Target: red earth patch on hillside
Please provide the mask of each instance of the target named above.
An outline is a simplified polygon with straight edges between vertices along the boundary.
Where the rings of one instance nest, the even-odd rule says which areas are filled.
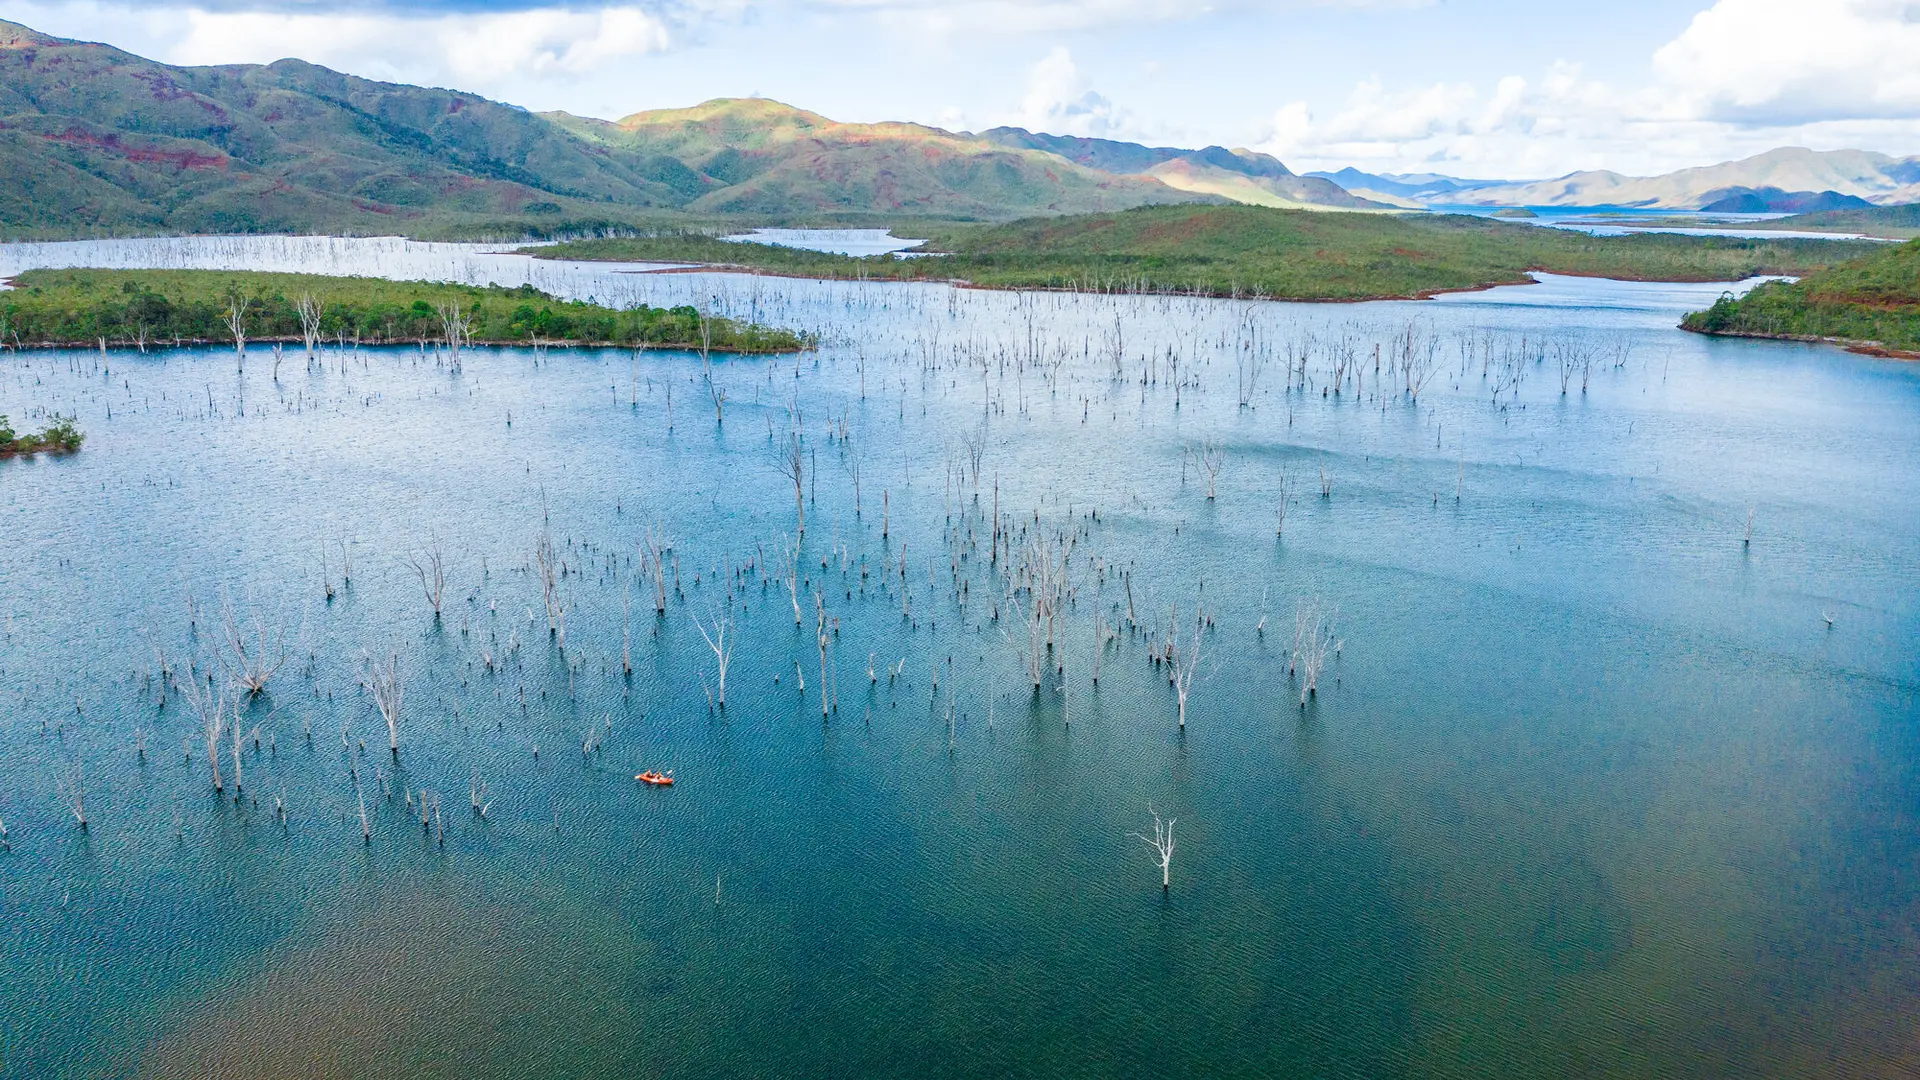
[[[227,168],[231,159],[224,154],[208,153],[192,150],[169,150],[148,146],[129,146],[123,143],[118,135],[98,135],[76,128],[69,128],[66,132],[41,135],[47,141],[105,151],[136,163],[169,165],[176,168],[207,170]]]

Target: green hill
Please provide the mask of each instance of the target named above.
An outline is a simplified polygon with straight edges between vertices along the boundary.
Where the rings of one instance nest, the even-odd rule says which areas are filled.
[[[59,39],[0,21],[0,199],[0,238],[195,232],[321,231],[421,235],[546,235],[724,216],[774,220],[920,215],[969,220],[1002,220],[1038,213],[1077,213],[1167,202],[1218,201],[1143,177],[1115,175],[1042,152],[910,124],[844,124],[767,100],[719,100],[690,109],[638,113],[614,124],[561,114],[538,115],[468,93],[371,81],[291,59],[262,66],[173,67],[102,45]]]
[[[775,215],[835,213],[874,213],[992,220],[1038,213],[1084,213],[1156,203],[1195,201],[1197,197],[1145,178],[1121,176],[1077,165],[1051,153],[1001,146],[983,140],[909,123],[856,124],[836,122],[813,113],[765,99],[717,99],[692,108],[648,111],[612,123],[556,113],[546,115],[569,132],[612,153],[671,157],[697,171],[712,186],[684,206],[695,213]]]
[[[1045,151],[1087,167],[1117,174],[1149,177],[1189,193],[1217,195],[1234,202],[1283,208],[1390,211],[1402,209],[1355,196],[1325,178],[1298,176],[1273,156],[1249,150],[1211,146],[1197,150],[1145,146],[1111,140],[1032,133],[1020,128],[1001,127],[982,132],[979,138],[1004,146]]]
[[[573,138],[538,116],[467,93],[372,82],[294,60],[265,65],[182,68],[155,63],[107,46],[55,39],[12,24],[0,24],[0,162],[11,183],[0,187],[0,229],[13,236],[113,233],[300,230],[417,231],[424,224],[507,217],[537,219],[678,205],[698,183],[673,161],[610,154]]]
[[[1761,285],[1738,299],[1725,295],[1709,310],[1689,315],[1683,324],[1688,329],[1708,334],[1812,340],[1832,339],[1863,350],[1920,355],[1920,240],[1912,240],[1809,275],[1796,282],[1774,282]]]
[[[1804,213],[1755,224],[1756,228],[1846,232],[1897,239],[1920,238],[1920,204],[1901,205],[1837,210]]]

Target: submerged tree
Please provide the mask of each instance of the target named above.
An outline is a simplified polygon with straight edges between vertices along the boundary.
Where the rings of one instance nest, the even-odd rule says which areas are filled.
[[[318,343],[323,337],[321,326],[322,314],[320,305],[310,293],[303,293],[299,298],[296,310],[300,321],[306,357],[309,362],[315,360]]]
[[[1338,653],[1342,643],[1334,637],[1335,614],[1318,597],[1301,601],[1296,610],[1296,625],[1289,674],[1300,678],[1300,706],[1304,709],[1309,700],[1317,695],[1317,684],[1330,653]]]
[[[549,531],[543,527],[535,546],[535,560],[550,637],[556,640],[564,647],[564,629],[565,607],[559,595],[561,571],[560,556],[555,548]]]
[[[1170,621],[1169,638],[1166,651],[1168,661],[1172,667],[1171,681],[1176,693],[1178,710],[1178,726],[1183,730],[1186,725],[1187,705],[1189,693],[1200,665],[1203,630],[1197,626],[1187,656],[1182,656],[1177,631],[1177,610]]]
[[[190,665],[188,680],[178,688],[200,723],[215,792],[224,791],[224,786],[219,759],[221,738],[227,728],[229,711],[233,709],[228,697],[225,685],[216,682],[212,673],[201,673]]]
[[[89,825],[85,803],[86,794],[84,773],[81,763],[76,759],[62,762],[58,768],[57,783],[61,794],[81,831],[88,831]]]
[[[436,620],[441,617],[445,584],[444,549],[436,536],[423,551],[407,557],[406,563],[418,579]]]
[[[1159,814],[1149,805],[1149,810],[1154,819],[1154,835],[1150,838],[1140,833],[1132,834],[1147,844],[1154,854],[1152,859],[1162,872],[1163,893],[1170,888],[1170,863],[1175,850],[1174,829],[1176,819],[1168,818],[1163,822]]]
[[[806,457],[800,432],[797,428],[788,433],[787,439],[773,448],[772,460],[776,469],[792,484],[796,500],[797,531],[803,538],[805,531],[805,473]]]
[[[264,692],[269,681],[286,662],[290,653],[283,628],[270,625],[256,614],[249,626],[243,626],[229,597],[223,600],[222,626],[231,654],[230,662],[234,681],[250,695],[258,695]]]
[[[225,320],[236,348],[238,361],[243,367],[246,342],[247,316],[251,303],[251,299],[243,295],[237,286],[229,290]]]
[[[703,312],[698,316],[699,348],[701,358],[704,383],[716,410],[716,424],[721,425],[724,421],[724,405],[727,395],[716,383],[710,355],[712,336],[711,316]]]
[[[724,710],[726,698],[726,682],[733,644],[727,639],[732,626],[731,617],[723,613],[715,617],[713,632],[709,632],[696,616],[694,620],[696,627],[716,656],[718,684],[718,706]]]
[[[388,728],[390,752],[397,759],[398,747],[398,730],[403,692],[402,678],[396,652],[383,662],[368,658],[366,662],[366,672],[363,682],[373,698],[376,706]]]

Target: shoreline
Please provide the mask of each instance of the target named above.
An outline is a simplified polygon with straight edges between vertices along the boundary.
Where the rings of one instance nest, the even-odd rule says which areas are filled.
[[[1462,286],[1442,287],[1401,294],[1373,294],[1349,297],[1254,295],[1223,290],[1193,289],[1099,290],[1057,285],[1009,285],[985,284],[959,277],[866,277],[847,275],[794,273],[743,264],[717,263],[709,264],[664,266],[657,269],[613,271],[635,275],[655,275],[708,273],[728,273],[793,280],[799,280],[911,285],[943,285],[983,291],[1078,293],[1097,295],[1196,296],[1224,300],[1256,300],[1287,303],[1352,304],[1377,302],[1426,300],[1449,294],[1479,292],[1503,287],[1540,284],[1535,278],[1527,277]],[[551,262],[602,263],[617,265],[628,260],[602,260],[531,255],[527,257]],[[1626,281],[1664,281],[1657,278],[1617,278],[1596,274],[1566,274],[1560,271],[1531,268],[1526,271]],[[1700,279],[1675,283],[1708,283],[1715,279]]]
[[[1447,295],[1481,292],[1505,287],[1541,284],[1532,273],[1640,284],[1739,284],[1757,277],[1769,278],[1783,275],[1762,271],[1737,280],[1705,275],[1697,277],[1610,274],[1554,269],[1542,266],[1527,267],[1520,278],[1420,290],[1410,293],[1371,294],[1351,297],[1258,295],[1214,289],[1166,288],[1139,290],[1099,290],[1057,285],[1011,285],[985,284],[961,277],[863,276],[789,272],[746,264],[716,263],[708,264],[663,266],[656,269],[614,270],[635,276],[706,273],[725,273],[795,280],[896,284],[944,285],[981,291],[1084,293],[1100,295],[1195,296],[1226,300],[1258,300],[1287,303],[1340,304],[1427,300]],[[551,262],[597,263],[616,265],[630,260],[598,259],[527,254],[529,258]]]
[[[1683,323],[1677,327],[1686,332],[1712,337],[1778,341],[1835,346],[1854,354],[1911,362],[1920,361],[1920,351],[1896,349],[1877,341],[1812,335],[1781,334],[1734,330],[1711,330],[1688,326]]]
[[[558,339],[536,342],[519,339],[472,339],[461,347],[520,348],[579,348],[700,352],[699,343],[627,343],[611,341],[585,341]],[[105,347],[114,351],[153,352],[163,350],[215,347],[223,349],[234,346],[231,340],[181,338],[147,342],[144,347],[131,340],[106,340]],[[0,352],[33,349],[103,351],[101,341],[22,340],[0,343]],[[758,349],[724,348],[715,344],[706,350],[712,354],[752,356],[800,354],[818,347],[804,344],[793,347]],[[442,347],[443,341],[432,338],[410,338],[393,340],[351,342],[354,348],[395,348],[425,345]],[[268,336],[248,339],[248,345],[304,345],[304,339],[297,336]],[[315,350],[316,354],[340,348],[337,342],[329,340]]]

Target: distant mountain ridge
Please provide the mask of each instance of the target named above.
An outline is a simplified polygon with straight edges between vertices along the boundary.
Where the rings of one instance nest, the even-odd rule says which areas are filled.
[[[1429,173],[1423,174],[1372,174],[1349,166],[1336,172],[1314,171],[1305,175],[1327,180],[1350,192],[1366,191],[1395,198],[1424,202],[1446,202],[1449,196],[1465,191],[1511,184],[1509,180],[1474,180]]]
[[[1001,127],[981,132],[979,137],[999,145],[1047,151],[1081,165],[1123,175],[1149,176],[1179,190],[1222,196],[1235,202],[1289,208],[1332,208],[1354,210],[1385,210],[1399,208],[1389,204],[1356,196],[1338,184],[1319,177],[1296,175],[1273,156],[1250,150],[1211,146],[1196,150],[1146,146],[1112,140],[1033,133],[1021,128]]]
[[[1648,177],[1633,177],[1606,170],[1577,172],[1549,180],[1523,181],[1475,187],[1440,198],[1426,197],[1422,201],[1491,206],[1606,206],[1658,209],[1694,210],[1743,191],[1778,190],[1777,201],[1794,195],[1811,204],[1823,193],[1860,199],[1875,205],[1899,205],[1920,202],[1920,157],[1900,158],[1859,150],[1821,151],[1786,146],[1744,159]]]
[[[1920,157],[1897,158],[1865,151],[1816,151],[1788,146],[1744,159],[1649,177],[1632,177],[1606,170],[1577,172],[1546,180],[1471,180],[1436,174],[1375,174],[1348,167],[1335,172],[1311,172],[1306,175],[1330,180],[1356,196],[1395,200],[1427,207],[1452,205],[1574,207],[1616,207],[1727,212],[1812,212],[1872,205],[1901,205],[1920,202]]]
[[[1710,192],[1702,197],[1708,200],[1699,208],[1703,211],[1717,213],[1781,213],[1796,214],[1867,208],[1874,205],[1862,198],[1829,190],[1820,192],[1788,192],[1776,187],[1747,188],[1739,187]]]

